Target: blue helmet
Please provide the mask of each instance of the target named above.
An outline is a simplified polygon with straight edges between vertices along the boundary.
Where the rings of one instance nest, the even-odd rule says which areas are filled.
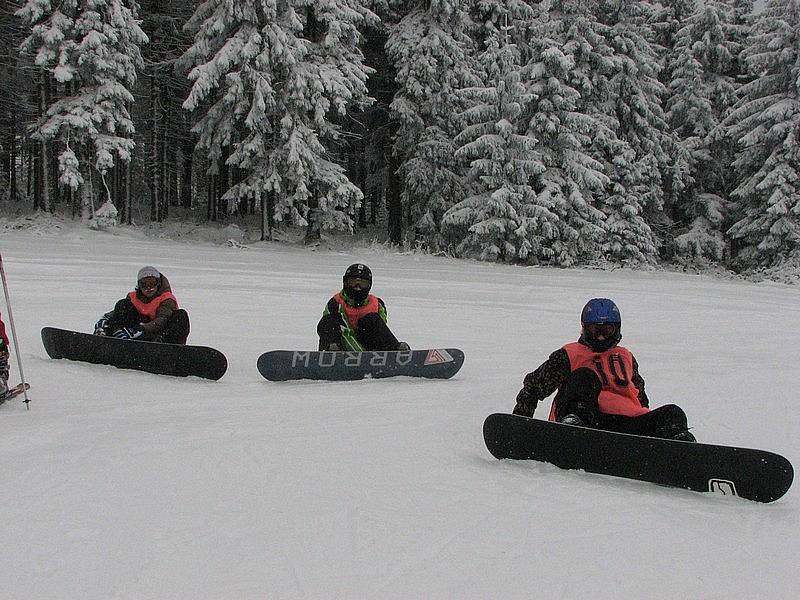
[[[621,340],[621,315],[619,309],[612,300],[605,298],[596,298],[590,300],[584,307],[581,314],[582,331],[580,340],[597,352],[602,352],[617,345]]]

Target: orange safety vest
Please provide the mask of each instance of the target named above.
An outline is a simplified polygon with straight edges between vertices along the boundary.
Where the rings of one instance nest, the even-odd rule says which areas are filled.
[[[358,307],[354,307],[348,304],[340,292],[333,297],[344,311],[350,328],[354,331],[358,329],[358,323],[360,319],[368,314],[379,312],[380,306],[377,296],[369,294],[365,304]]]
[[[638,416],[648,412],[648,408],[642,407],[638,399],[639,391],[632,381],[634,371],[633,364],[633,356],[629,350],[621,346],[617,346],[603,352],[596,352],[589,347],[579,342],[573,342],[563,346],[569,357],[571,371],[581,368],[589,368],[597,374],[602,385],[598,400],[600,413],[629,416]],[[555,420],[555,406],[552,406],[549,420]]]
[[[172,299],[177,304],[177,299],[171,292],[167,291],[155,297],[148,302],[144,302],[140,300],[135,291],[128,293],[128,297],[131,301],[134,307],[141,316],[147,320],[143,322],[148,322],[154,320],[156,316],[158,308],[162,302],[168,299]]]

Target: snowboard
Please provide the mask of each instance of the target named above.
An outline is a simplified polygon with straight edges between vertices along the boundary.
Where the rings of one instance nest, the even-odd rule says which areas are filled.
[[[336,381],[343,380],[358,380],[366,378],[382,378],[400,376],[440,379],[452,378],[463,365],[464,354],[461,350],[453,348],[398,351],[365,351],[361,352],[339,351],[303,351],[281,350],[266,352],[258,358],[257,367],[262,376],[271,381],[281,381],[307,379]]]
[[[21,383],[6,390],[6,392],[0,395],[0,404],[2,404],[6,401],[12,399],[17,396],[30,389],[30,384],[26,382],[27,383]]]
[[[491,454],[498,459],[533,460],[546,462],[565,469],[575,469],[697,491],[735,496],[759,502],[773,502],[787,492],[793,481],[793,467],[785,457],[763,450],[662,439],[586,428],[508,414],[495,413],[486,418],[483,429],[485,443]]]
[[[114,366],[119,368],[140,370],[151,373],[175,376],[195,376],[207,379],[218,380],[223,376],[227,368],[227,359],[221,352],[210,347],[151,342],[134,340],[121,340],[116,338],[54,328],[45,326],[41,332],[43,344],[49,356],[55,359],[66,359]]]

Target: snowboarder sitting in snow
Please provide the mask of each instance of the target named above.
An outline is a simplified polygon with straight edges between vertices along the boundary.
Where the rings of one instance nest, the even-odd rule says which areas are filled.
[[[188,315],[184,309],[179,309],[177,300],[172,293],[168,279],[152,266],[145,266],[138,272],[136,289],[117,302],[113,310],[105,314],[95,325],[94,334],[114,337],[119,339],[151,341],[166,343],[185,344],[190,330]]]
[[[621,316],[617,306],[610,299],[599,298],[588,301],[581,314],[582,331],[578,342],[569,343],[554,352],[533,372],[525,375],[523,387],[516,397],[515,414],[532,417],[539,402],[558,389],[551,408],[549,420],[570,424],[632,434],[694,442],[695,438],[688,430],[686,415],[682,409],[672,403],[650,410],[643,379],[638,371],[638,364],[629,350],[618,345],[621,340]]]
[[[344,350],[351,351],[378,350],[409,350],[409,345],[404,342],[399,342],[387,325],[387,311],[383,300],[369,293],[372,285],[372,272],[365,264],[352,264],[346,271],[343,277],[343,289],[329,300],[317,327],[319,338],[319,350],[334,351]]]
[[[8,391],[9,365],[9,341],[6,333],[5,326],[2,319],[2,315],[0,313],[0,397],[4,395]]]

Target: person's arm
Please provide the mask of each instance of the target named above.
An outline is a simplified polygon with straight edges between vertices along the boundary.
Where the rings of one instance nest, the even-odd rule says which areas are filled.
[[[562,348],[553,352],[546,361],[539,366],[536,370],[526,375],[523,382],[523,386],[516,398],[517,403],[513,412],[520,415],[532,417],[539,402],[556,391],[568,376],[571,370],[568,353]]]
[[[645,391],[645,384],[644,380],[640,374],[638,368],[638,364],[635,358],[633,358],[633,371],[632,381],[634,385],[638,390],[638,399],[642,407],[649,408],[649,399]]]
[[[322,351],[331,349],[344,350],[345,348],[342,339],[343,321],[339,309],[339,305],[334,296],[329,300],[324,309],[322,316],[317,325],[317,332],[319,339],[318,349]]]
[[[141,327],[144,332],[144,339],[153,339],[163,330],[169,320],[174,314],[178,307],[176,302],[169,297],[161,303],[158,308],[154,319],[146,323],[141,323]]]
[[[381,298],[378,298],[379,307],[378,311],[379,315],[384,322],[384,323],[388,323],[388,312],[386,306],[384,302]]]
[[[113,332],[109,330],[114,323],[117,309],[120,304],[126,301],[131,302],[127,297],[122,299],[115,304],[115,308],[108,312],[104,313],[94,326],[94,334],[104,336],[109,335]]]

